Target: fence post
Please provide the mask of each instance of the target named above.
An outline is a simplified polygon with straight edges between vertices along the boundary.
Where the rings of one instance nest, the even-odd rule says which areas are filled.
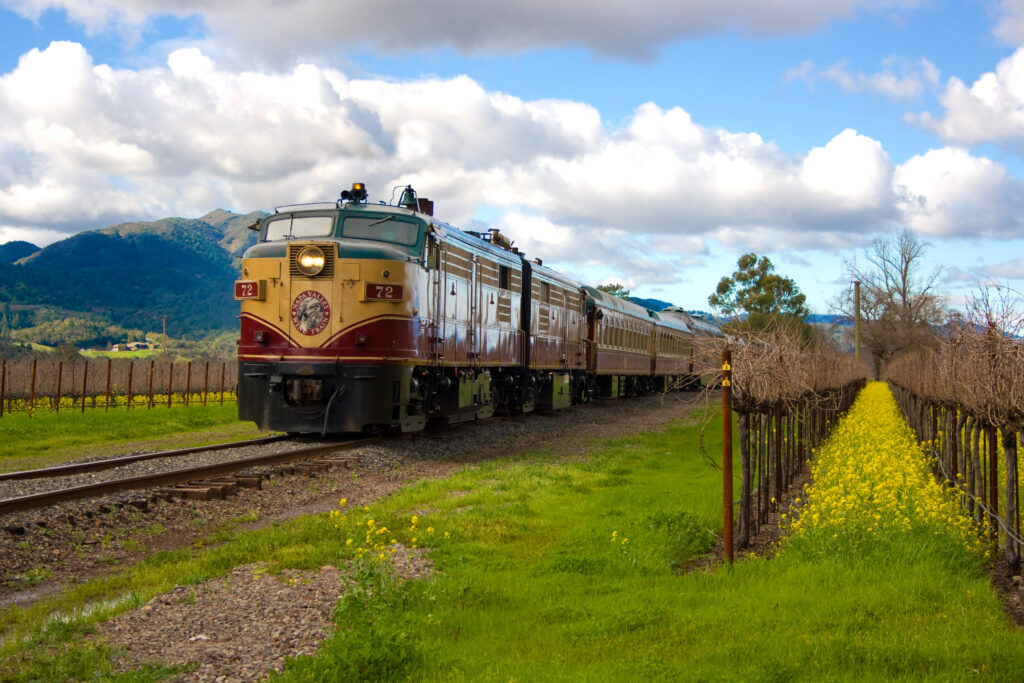
[[[1018,505],[1016,486],[1018,469],[1017,456],[1017,433],[1008,429],[1003,430],[1003,441],[1006,477],[1006,528],[1019,532],[1019,524],[1014,523],[1018,515]],[[1019,574],[1021,559],[1017,544],[1010,533],[1008,533],[1004,553],[1004,557],[1007,563],[1010,575]]]
[[[7,359],[5,358],[0,366],[0,418],[2,418],[4,414],[4,404],[6,384],[6,375]]]
[[[751,521],[752,483],[751,460],[749,434],[749,425],[750,417],[748,412],[738,412],[738,433],[741,463],[741,483],[739,533],[736,544],[741,548],[745,548],[749,546],[751,534]]]
[[[186,388],[184,402],[185,407],[188,407],[190,397],[189,397],[191,386],[191,367],[192,363],[190,359],[187,364],[187,369]]]
[[[58,366],[58,374],[56,391],[56,395],[55,412],[59,413],[61,397],[62,375],[63,361],[59,361]]]
[[[731,351],[727,346],[722,353],[722,404],[723,448],[723,531],[724,553],[730,565],[734,562],[733,534],[733,516],[732,445],[732,400],[731,377]]]
[[[134,361],[130,359],[128,379],[127,394],[127,405],[126,410],[130,410],[132,402],[132,387],[133,377]]]
[[[82,394],[81,398],[82,402],[81,407],[81,412],[84,414],[86,406],[87,380],[88,365],[88,361],[84,362],[83,375]]]
[[[205,363],[204,378],[203,402],[203,406],[206,407],[207,403],[207,396],[209,384],[209,363],[208,359]]]
[[[147,399],[147,409],[152,409],[153,405],[153,379],[155,367],[155,361],[151,360],[150,364]]]
[[[222,368],[220,386],[220,404],[222,407],[224,402],[225,380],[225,376],[226,362],[222,362]]]
[[[169,366],[168,393],[168,398],[167,407],[170,408],[172,407],[173,388],[173,377],[174,361],[172,360]]]
[[[999,508],[998,481],[998,447],[995,426],[989,426],[987,429],[986,441],[988,446],[989,464],[990,520],[992,531],[992,538],[998,541],[998,526],[996,520]]]
[[[781,403],[777,402],[774,407],[774,419],[773,423],[774,431],[774,479],[776,504],[781,506],[781,501],[783,489],[782,468],[782,446]]]
[[[109,411],[110,402],[111,382],[111,377],[112,359],[108,357],[106,380],[106,389],[105,394],[106,396],[105,411]]]
[[[30,387],[29,412],[29,417],[32,417],[34,409],[35,388],[36,378],[37,359],[33,357],[32,365]]]

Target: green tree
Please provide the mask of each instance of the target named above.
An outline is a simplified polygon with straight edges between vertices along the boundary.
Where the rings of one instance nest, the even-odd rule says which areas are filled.
[[[2,302],[0,305],[0,338],[5,338],[10,337],[11,331],[11,327],[9,315],[9,306],[7,302]]]
[[[708,299],[710,305],[724,315],[735,319],[723,327],[726,331],[749,332],[770,332],[787,330],[801,338],[809,345],[821,342],[812,327],[804,321],[809,312],[805,304],[806,299],[792,279],[777,274],[771,261],[766,257],[759,257],[753,252],[740,257],[737,262],[738,268],[732,275],[721,279],[715,291]]]
[[[608,293],[616,297],[624,299],[628,299],[630,295],[630,290],[625,289],[624,285],[619,283],[610,283],[612,284],[600,285],[596,288],[600,291]]]
[[[809,313],[805,303],[806,299],[792,279],[778,275],[768,257],[759,257],[753,252],[740,257],[737,262],[738,268],[731,276],[722,278],[718,284],[715,292],[708,299],[710,305],[727,316],[734,317],[744,313],[750,316],[778,317],[783,316],[803,321]]]

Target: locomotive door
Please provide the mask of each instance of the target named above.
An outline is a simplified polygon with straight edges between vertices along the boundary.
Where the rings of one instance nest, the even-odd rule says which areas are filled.
[[[569,355],[571,350],[569,346],[570,341],[568,331],[570,313],[569,308],[569,293],[559,286],[558,305],[560,319],[558,327],[559,343],[560,363],[563,369],[567,367]]]
[[[480,314],[480,300],[479,262],[477,254],[472,254],[469,291],[470,295],[469,310],[469,318],[467,328],[467,360],[474,365],[479,364],[481,327]]]
[[[447,339],[448,296],[447,291],[447,254],[442,244],[439,240],[436,244],[437,254],[437,265],[434,271],[434,317],[433,326],[434,330],[433,353],[433,360],[435,364],[442,364],[444,360],[444,350]]]

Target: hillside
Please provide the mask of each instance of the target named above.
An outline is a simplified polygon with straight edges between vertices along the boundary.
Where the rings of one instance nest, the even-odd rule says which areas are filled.
[[[13,241],[4,244],[0,244],[0,263],[12,263],[18,260],[27,257],[41,249],[35,245],[25,241]]]
[[[234,329],[237,307],[231,292],[242,252],[255,241],[256,234],[246,228],[262,214],[241,215],[217,209],[198,219],[167,218],[151,222],[130,222],[77,234],[35,251],[15,243],[0,246],[0,254],[22,255],[12,263],[0,258],[0,303],[19,312],[17,328],[47,324],[51,337],[54,320],[89,319],[93,327],[104,324],[122,328],[147,331],[162,330],[161,316],[166,316],[168,333],[173,336],[200,336],[207,333]]]

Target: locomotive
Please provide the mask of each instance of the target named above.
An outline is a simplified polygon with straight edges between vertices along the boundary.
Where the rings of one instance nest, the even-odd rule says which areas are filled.
[[[682,310],[656,313],[583,284],[521,254],[498,228],[484,232],[462,231],[433,217],[433,204],[406,185],[397,203],[369,203],[365,185],[357,182],[334,203],[283,206],[251,227],[259,232],[258,242],[246,251],[234,290],[240,305],[238,416],[266,429],[297,433],[326,433],[421,430],[430,421],[454,422],[541,409],[557,410],[598,397],[625,397],[694,382],[694,338],[702,333]]]

